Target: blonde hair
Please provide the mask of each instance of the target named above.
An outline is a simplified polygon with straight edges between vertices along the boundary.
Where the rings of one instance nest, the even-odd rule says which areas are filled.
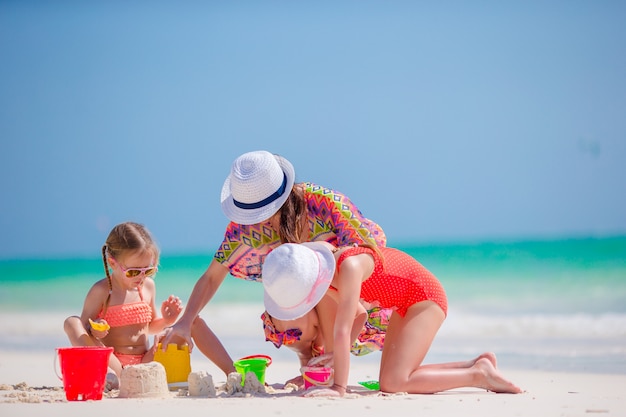
[[[109,293],[104,305],[104,313],[106,313],[112,290],[112,281],[110,269],[108,262],[109,256],[117,260],[121,259],[126,256],[133,253],[142,253],[147,252],[152,254],[154,258],[154,266],[158,266],[160,251],[150,233],[144,225],[133,222],[126,222],[116,225],[110,232],[102,249],[102,254],[104,267],[109,286]]]

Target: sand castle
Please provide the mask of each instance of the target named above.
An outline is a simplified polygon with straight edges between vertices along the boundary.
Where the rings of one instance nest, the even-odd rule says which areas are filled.
[[[119,397],[124,398],[161,397],[170,397],[165,368],[161,363],[154,362],[132,365],[124,367],[121,373]]]

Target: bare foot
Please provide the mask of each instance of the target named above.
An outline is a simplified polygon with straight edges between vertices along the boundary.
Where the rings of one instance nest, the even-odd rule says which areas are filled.
[[[473,367],[476,363],[482,359],[486,359],[487,360],[492,364],[494,368],[497,368],[497,361],[496,356],[494,353],[490,352],[486,352],[473,359],[463,363],[459,363],[459,365],[453,367],[458,367],[469,368]]]
[[[479,360],[484,358],[490,361],[495,369],[496,367],[497,369],[497,362],[496,355],[492,352],[485,352],[477,357],[474,361],[475,364],[478,360]]]
[[[482,358],[477,360],[475,366],[481,373],[479,386],[490,391],[498,393],[521,393],[522,389],[503,377],[488,358]]]

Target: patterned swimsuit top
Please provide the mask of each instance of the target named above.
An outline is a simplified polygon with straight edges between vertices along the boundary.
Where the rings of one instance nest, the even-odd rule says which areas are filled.
[[[386,246],[386,237],[381,227],[363,216],[358,208],[344,195],[334,190],[311,183],[304,183],[309,225],[309,241],[327,241],[336,246],[346,246],[351,244],[368,243],[380,246]],[[261,281],[261,266],[268,253],[281,244],[279,235],[271,228],[264,223],[252,225],[241,225],[231,222],[227,227],[222,244],[216,252],[214,258],[229,269],[231,276],[252,281]]]
[[[103,319],[112,327],[119,327],[137,324],[149,324],[152,320],[152,310],[150,305],[143,300],[141,289],[139,287],[138,290],[141,300],[141,301],[125,304],[108,306],[105,312],[104,309],[97,317]]]
[[[274,344],[276,348],[280,348],[281,345],[290,345],[294,343],[299,340],[302,333],[301,329],[294,328],[285,330],[287,331],[281,332],[276,330],[270,316],[264,312],[261,316],[261,320],[263,321],[263,325],[266,341],[270,341]]]
[[[264,312],[261,316],[261,320],[263,321],[263,326],[266,339],[265,340],[273,343],[277,349],[283,345],[287,346],[299,341],[302,334],[302,330],[295,328],[291,328],[282,332],[276,330],[269,314]],[[324,353],[324,350],[322,346],[317,346],[313,341],[311,346],[312,350],[312,356],[315,357]]]

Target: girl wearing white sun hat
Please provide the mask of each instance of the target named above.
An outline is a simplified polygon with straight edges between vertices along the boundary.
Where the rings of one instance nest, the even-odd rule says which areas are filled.
[[[334,377],[332,387],[318,388],[304,395],[309,396],[343,396],[347,388],[350,364],[350,348],[354,335],[355,324],[359,324],[361,300],[393,309],[381,358],[379,378],[379,386],[382,391],[427,394],[463,387],[474,387],[502,393],[521,393],[521,389],[503,377],[497,369],[495,355],[489,351],[469,361],[422,365],[434,338],[447,314],[447,298],[444,288],[436,277],[415,259],[401,250],[385,247],[354,246],[337,248],[326,242],[281,245],[268,255],[263,265],[264,305],[269,314],[284,320],[298,319],[314,310],[321,319],[320,327],[328,350],[322,357],[313,359],[309,365],[332,364]]]
[[[310,182],[296,183],[294,166],[284,157],[262,150],[241,154],[232,164],[230,172],[223,185],[220,198],[222,210],[230,221],[226,229],[222,243],[216,251],[211,263],[194,287],[183,315],[166,336],[162,343],[165,347],[171,340],[185,340],[192,349],[194,340],[200,350],[227,374],[234,371],[232,360],[217,337],[198,315],[211,299],[227,275],[251,281],[261,281],[262,262],[273,249],[286,242],[327,241],[337,245],[358,244],[363,243],[383,247],[386,243],[385,234],[379,225],[364,217],[359,209],[342,193]],[[263,312],[262,317],[266,339],[278,347],[285,345],[296,352],[302,366],[322,349],[323,341],[319,336],[317,316],[313,313],[295,322],[286,323]],[[360,338],[362,344],[355,346],[355,353],[365,353],[374,348],[380,348],[384,336],[383,332],[376,333],[370,325]]]

